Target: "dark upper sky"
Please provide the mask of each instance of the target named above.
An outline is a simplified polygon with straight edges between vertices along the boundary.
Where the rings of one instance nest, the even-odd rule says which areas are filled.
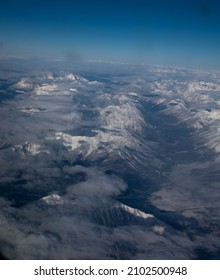
[[[118,0],[83,0],[52,0],[11,0],[0,2],[0,55],[33,56],[44,56],[53,58],[82,59],[94,59],[153,64],[178,65],[183,66],[220,68],[220,1],[208,0],[136,0],[132,1]]]

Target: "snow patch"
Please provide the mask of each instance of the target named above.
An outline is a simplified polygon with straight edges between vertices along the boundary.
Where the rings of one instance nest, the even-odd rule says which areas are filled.
[[[41,198],[41,200],[47,204],[52,205],[60,205],[64,204],[65,201],[64,200],[62,197],[56,194],[51,194],[51,195]]]
[[[22,155],[23,158],[27,153],[33,156],[34,156],[40,153],[45,153],[49,154],[50,152],[42,147],[40,144],[30,143],[31,142],[26,142],[22,145],[17,145],[12,148],[13,151],[18,152]]]
[[[119,208],[120,208],[129,213],[137,217],[140,217],[145,219],[154,218],[154,216],[150,214],[144,213],[146,212],[141,211],[138,209],[130,207],[124,204],[119,204],[115,206]]]

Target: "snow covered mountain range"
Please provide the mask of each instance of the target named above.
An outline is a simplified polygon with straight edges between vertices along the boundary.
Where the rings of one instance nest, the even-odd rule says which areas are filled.
[[[68,259],[142,259],[177,259],[218,258],[220,254],[219,216],[220,138],[220,72],[172,68],[159,66],[151,67],[128,65],[97,65],[90,62],[86,67],[76,66],[72,69],[32,71],[13,74],[0,80],[2,98],[0,100],[1,135],[0,140],[0,163],[2,167],[0,171],[1,218],[0,243],[2,252],[10,258],[21,259],[51,259],[55,258]]]

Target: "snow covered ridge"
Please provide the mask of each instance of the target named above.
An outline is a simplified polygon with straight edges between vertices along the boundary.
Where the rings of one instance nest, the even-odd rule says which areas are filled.
[[[12,86],[14,88],[20,90],[26,90],[26,91],[30,90],[34,90],[34,89],[36,86],[36,84],[29,79],[24,77],[25,78],[23,78],[18,82]]]
[[[28,154],[32,156],[38,155],[40,153],[47,153],[47,154],[51,153],[39,144],[27,142],[26,142],[23,144],[14,146],[12,149],[15,152],[19,152],[23,158],[25,156]]]
[[[212,78],[209,83],[207,75],[203,74],[205,81],[198,80],[199,79],[179,81],[180,80],[161,79],[158,81],[153,82],[151,86],[152,92],[159,96],[153,100],[155,105],[161,104],[167,108],[162,111],[166,114],[177,117],[178,123],[183,123],[186,125],[195,129],[195,133],[200,139],[200,133],[202,133],[202,138],[204,141],[204,145],[211,149],[214,149],[218,154],[220,150],[219,131],[215,128],[220,127],[220,96],[217,95],[220,93],[220,87],[219,78]]]
[[[142,128],[144,124],[144,119],[139,110],[133,102],[129,97],[123,97],[123,99],[121,95],[117,96],[105,106],[98,108],[98,113],[96,119],[96,121],[99,125],[97,129],[92,129],[91,127],[92,136],[88,136],[72,135],[63,131],[58,132],[54,134],[54,139],[61,140],[63,144],[67,149],[72,151],[76,150],[81,153],[86,157],[90,155],[95,152],[99,152],[100,150],[107,155],[109,153],[113,151],[122,151],[126,148],[132,148],[138,150],[140,147],[140,140],[137,136],[142,132]],[[117,105],[110,105],[115,102],[120,103]]]
[[[143,123],[144,125],[144,120],[136,106],[131,102],[128,102],[124,104],[124,101],[123,104],[117,105],[118,106],[110,105],[100,110],[101,117],[101,120],[103,127],[108,129],[111,130],[124,130],[131,129],[138,132],[141,132],[142,128]],[[126,96],[126,101],[128,101],[128,99]]]
[[[65,199],[64,199],[60,196],[57,194],[52,194],[50,195],[49,195],[40,199],[42,201],[49,205],[62,205],[66,202]]]
[[[188,83],[188,91],[191,92],[200,92],[204,91],[211,92],[220,91],[220,83],[218,84],[212,82],[196,81],[192,81]]]
[[[92,207],[92,210],[84,212],[89,216],[87,217],[91,219],[98,223],[100,222],[106,226],[113,225],[118,226],[124,223],[125,218],[132,223],[131,218],[133,217],[140,225],[143,224],[148,227],[148,231],[151,231],[157,234],[161,235],[165,233],[166,229],[162,223],[156,217],[151,214],[146,213],[137,209],[124,204],[113,201],[106,201],[99,209],[91,205]],[[74,211],[73,211],[72,215],[76,214],[80,211],[82,211],[82,205],[78,205],[78,198],[76,195],[73,200],[73,198],[66,196],[61,196],[55,193],[42,198],[37,202],[37,206],[42,203],[50,207],[53,206],[59,207],[61,212],[63,207],[69,208],[73,206]]]
[[[66,95],[67,97],[63,104],[59,105],[59,110],[67,112],[66,116],[63,112],[60,121],[64,122],[63,129],[58,129],[54,131],[53,137],[50,136],[46,138],[61,141],[64,146],[70,151],[76,150],[76,152],[82,154],[84,158],[89,156],[96,152],[100,154],[107,154],[114,151],[126,148],[139,149],[139,141],[135,134],[142,132],[142,128],[145,122],[143,117],[137,106],[135,99],[138,95],[132,91],[128,93],[112,94],[106,93],[97,88],[97,93],[93,94],[93,98],[97,104],[104,102],[104,104],[97,108],[97,117],[94,123],[98,124],[98,129],[91,129],[91,136],[71,135],[71,132],[66,131],[67,125],[71,126],[75,122],[74,111],[68,111],[65,101],[74,105],[73,99],[83,94],[83,101],[78,102],[79,110],[86,108],[86,103],[90,103],[91,94],[90,91],[91,87],[95,92],[96,86],[100,84],[98,81],[90,81],[81,76],[70,73],[70,74],[55,75],[51,71],[38,77],[34,83],[32,78],[22,78],[21,81],[13,85],[15,89],[19,85],[20,88],[29,93],[34,100],[31,106],[21,106],[21,111],[31,116],[35,116],[41,118],[41,111],[44,111],[45,118],[52,111],[47,109],[48,106],[45,102],[45,96],[53,96],[57,97]],[[16,150],[25,151],[29,154],[34,155],[43,151],[38,147],[35,152],[28,148],[21,145],[21,147],[16,147]],[[107,102],[106,96],[110,100]],[[53,100],[49,106],[53,105]]]
[[[77,150],[81,153],[86,157],[90,155],[94,152],[98,152],[98,150],[102,148],[105,153],[108,153],[122,148],[126,146],[129,147],[135,147],[135,142],[132,141],[132,139],[128,139],[131,137],[125,132],[122,132],[121,135],[116,135],[110,131],[107,132],[97,131],[97,135],[89,137],[87,136],[73,136],[69,134],[63,132],[59,132],[55,134],[55,139],[57,140],[61,140],[63,144],[68,150],[72,151]]]
[[[158,78],[151,82],[146,81],[142,75],[133,81],[129,87],[124,89],[125,93],[120,92],[116,95],[97,92],[95,98],[97,102],[109,99],[108,105],[100,106],[98,122],[101,128],[96,132],[96,136],[90,137],[72,135],[60,130],[54,137],[58,140],[62,140],[67,148],[72,150],[77,149],[82,149],[87,156],[107,144],[109,149],[113,150],[120,147],[134,147],[134,143],[138,144],[138,140],[132,135],[136,133],[141,133],[146,122],[138,109],[137,104],[134,100],[142,97],[140,91],[142,87],[146,87],[150,94],[155,94],[152,100],[155,105],[162,105],[168,108],[163,112],[176,116],[182,122],[196,129],[201,129],[205,126],[213,125],[218,126],[220,121],[219,112],[219,107],[220,101],[214,95],[220,91],[219,77],[216,73],[194,72],[192,70],[192,76],[189,80],[178,78],[178,73],[190,74],[191,72],[185,69],[165,68],[161,66],[149,70]],[[90,81],[79,75],[74,73],[62,73],[56,74],[52,72],[43,73],[37,77],[23,77],[16,83],[12,87],[18,91],[30,92],[38,96],[59,96],[63,95],[70,96],[87,93],[91,88],[95,89],[100,82],[94,81]],[[31,109],[23,108],[22,111],[29,114],[39,113],[38,109],[32,107]],[[171,74],[176,76],[177,78],[170,77]],[[209,82],[208,74],[211,78]],[[214,146],[218,147],[217,142]],[[135,84],[135,88],[131,85]]]
[[[176,94],[180,96],[186,96],[187,94],[194,93],[199,93],[206,92],[209,94],[220,91],[220,83],[215,82],[195,81],[197,80],[182,81],[166,79],[161,79],[163,80],[156,81],[152,83],[151,88],[152,92],[156,94],[160,94],[168,97],[171,96],[175,96]]]
[[[62,78],[60,79],[64,79],[72,81],[77,81],[83,83],[87,83],[88,81],[88,80],[78,75],[75,75],[71,73],[72,74],[69,74],[65,76]]]
[[[21,80],[14,84],[12,86],[13,89],[27,91],[32,91],[36,93],[38,95],[50,95],[53,91],[65,89],[68,90],[67,86],[69,85],[67,84],[63,84],[68,82],[72,85],[82,85],[84,84],[89,85],[93,85],[100,84],[96,81],[90,81],[79,75],[77,75],[70,73],[71,74],[57,75],[56,76],[52,73],[50,72],[43,75],[31,78],[27,77],[25,77],[21,78]],[[76,89],[70,88],[70,91],[77,91]]]
[[[94,151],[98,149],[99,144],[99,140],[95,137],[77,136],[73,136],[69,134],[61,132],[59,132],[55,134],[55,139],[57,140],[61,140],[63,141],[63,145],[67,147],[69,150],[73,150],[82,148],[84,146],[87,151],[87,155],[91,154]]]
[[[117,203],[111,207],[119,208],[132,215],[145,219],[155,218],[152,214],[148,214],[139,210],[140,209],[133,208],[121,203]],[[66,204],[72,203],[72,200],[66,199],[57,194],[52,194],[42,198],[40,199],[46,203],[46,204],[53,205],[61,204],[68,203]]]
[[[116,204],[116,207],[119,208],[120,208],[129,213],[137,217],[140,217],[144,219],[154,218],[154,216],[150,214],[148,214],[139,210],[140,209],[133,208],[121,203]]]
[[[10,253],[8,257],[25,258],[52,258],[77,259],[94,258],[99,259],[127,257],[131,259],[157,258],[161,257],[186,259],[194,256],[194,250],[201,247],[202,242],[208,248],[218,248],[217,234],[212,235],[212,223],[218,223],[218,178],[213,182],[219,173],[219,158],[212,151],[220,151],[220,101],[217,90],[218,80],[204,75],[203,84],[196,77],[188,75],[186,80],[178,71],[160,71],[151,73],[137,72],[135,76],[113,73],[100,86],[94,81],[79,81],[75,74],[65,74],[46,73],[45,77],[31,78],[20,79],[19,87],[24,86],[23,93],[4,103],[0,110],[2,131],[0,147],[1,173],[1,182],[21,187],[30,200],[33,196],[34,201],[22,202],[24,206],[18,208],[12,207],[5,201],[1,206],[1,220],[3,224],[1,231],[2,247]],[[194,228],[201,216],[205,217],[205,229],[210,228],[208,235]],[[177,226],[185,224],[186,215],[190,215],[190,221],[185,232],[178,229],[169,221],[177,219]],[[207,205],[207,185],[213,195]],[[205,154],[201,163],[194,149]],[[151,182],[156,188],[158,192],[151,194]],[[33,195],[32,190],[43,190],[38,196]],[[176,218],[170,213],[165,213],[167,208],[175,213]],[[105,74],[98,72],[94,76],[100,75],[100,81]],[[136,180],[130,183],[129,174]],[[87,165],[91,167],[76,166],[76,164]],[[210,153],[204,145],[212,149]],[[72,92],[68,96],[65,92]],[[213,160],[212,154],[217,158]]]

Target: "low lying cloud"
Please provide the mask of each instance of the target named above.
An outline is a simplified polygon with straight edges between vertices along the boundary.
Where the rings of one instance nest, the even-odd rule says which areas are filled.
[[[126,211],[124,207],[117,204],[113,197],[126,189],[126,185],[120,180],[116,178],[112,178],[93,168],[85,168],[77,166],[71,171],[78,172],[85,172],[87,176],[87,180],[68,187],[63,196],[54,195],[48,196],[35,202],[22,207],[18,209],[14,209],[7,201],[1,199],[1,219],[0,242],[2,252],[11,259],[17,259],[125,259],[160,258],[162,253],[164,257],[171,258],[185,258],[189,257],[189,248],[194,245],[186,237],[168,230],[161,226],[161,222],[152,216],[143,213],[135,216]],[[188,250],[184,251],[179,251],[177,245],[171,241],[177,237],[179,241],[184,242]],[[125,224],[125,220],[131,221]],[[131,213],[135,210],[130,209]]]

